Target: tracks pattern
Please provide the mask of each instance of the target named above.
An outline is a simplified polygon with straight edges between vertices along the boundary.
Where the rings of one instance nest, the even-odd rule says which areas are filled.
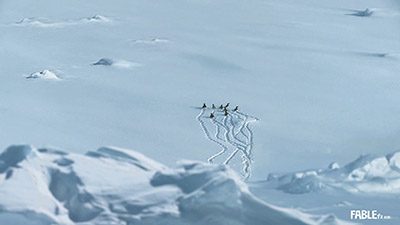
[[[221,163],[232,167],[241,171],[242,179],[247,180],[251,174],[251,164],[253,163],[252,152],[254,144],[253,137],[253,131],[250,126],[251,123],[259,120],[255,117],[238,111],[229,111],[228,115],[224,117],[224,111],[215,109],[202,109],[196,118],[202,129],[206,138],[220,147],[220,150],[208,158],[208,163]],[[213,113],[215,117],[210,119],[209,115]]]

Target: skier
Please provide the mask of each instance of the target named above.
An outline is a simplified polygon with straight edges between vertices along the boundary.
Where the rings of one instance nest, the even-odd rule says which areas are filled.
[[[225,107],[221,104],[219,108],[220,108],[221,110]]]
[[[212,108],[215,109],[216,108],[214,104],[212,104]]]
[[[225,107],[226,108],[228,108],[230,103],[227,103]]]
[[[224,116],[228,116],[228,111],[225,111]]]
[[[214,114],[212,112],[210,115],[211,120],[212,119],[214,118]]]
[[[204,102],[202,108],[205,109],[207,108],[206,104]]]
[[[238,111],[238,107],[237,105],[234,109],[235,112]]]

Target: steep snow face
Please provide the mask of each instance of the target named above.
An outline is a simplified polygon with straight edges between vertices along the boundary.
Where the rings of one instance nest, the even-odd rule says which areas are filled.
[[[328,169],[310,170],[302,172],[289,173],[284,175],[274,174],[270,174],[266,183],[270,187],[276,188],[289,193],[307,193],[322,189],[342,189],[351,192],[391,194],[396,193],[400,193],[400,152],[395,152],[385,156],[367,155],[361,156],[353,162],[349,163],[342,168],[336,163],[331,163]]]
[[[124,149],[105,147],[85,155],[71,154],[55,149],[37,149],[31,146],[11,146],[0,155],[0,224],[26,225],[47,224],[124,224],[163,225],[167,224],[182,225],[192,224],[231,225],[270,225],[341,224],[347,224],[331,215],[323,216],[311,216],[295,210],[276,207],[255,198],[233,170],[225,166],[219,166],[187,161],[180,162],[177,169],[171,169],[136,152]]]

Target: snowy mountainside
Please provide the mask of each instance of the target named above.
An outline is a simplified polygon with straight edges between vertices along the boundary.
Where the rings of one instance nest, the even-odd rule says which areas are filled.
[[[342,189],[350,192],[373,193],[382,193],[391,194],[400,192],[400,152],[395,152],[384,156],[379,156],[370,154],[366,155],[362,155],[354,161],[347,164],[342,168],[336,163],[331,163],[327,169],[319,169],[283,174],[270,174],[266,183],[268,187],[276,188],[288,193],[306,193],[324,189]]]
[[[254,197],[249,191],[247,186],[233,170],[223,165],[214,165],[197,162],[181,161],[177,169],[171,169],[136,152],[117,148],[105,147],[84,155],[67,153],[53,148],[37,149],[31,146],[10,146],[0,156],[0,224],[26,225],[49,224],[161,224],[165,225],[194,224],[227,224],[231,225],[284,224],[298,225],[303,224],[348,224],[331,215],[314,216],[295,210],[273,206]]]

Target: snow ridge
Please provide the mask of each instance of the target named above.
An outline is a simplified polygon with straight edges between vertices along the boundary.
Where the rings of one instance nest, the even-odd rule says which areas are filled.
[[[364,193],[384,193],[391,194],[400,192],[400,152],[395,152],[385,156],[369,155],[363,155],[354,161],[349,163],[342,168],[336,163],[331,163],[328,169],[309,170],[305,171],[285,174],[270,174],[266,183],[269,187],[279,189],[285,192],[298,194],[312,192],[324,189],[335,190],[339,189],[351,192]]]
[[[190,224],[231,225],[280,225],[289,224],[294,225],[317,224],[347,224],[331,215],[313,216],[295,210],[276,207],[257,199],[249,191],[247,186],[233,170],[223,165],[212,165],[199,162],[181,161],[177,169],[171,169],[134,151],[112,147],[104,147],[84,155],[72,154],[51,148],[37,149],[32,146],[11,146],[0,155],[0,220],[2,224],[26,225],[49,224],[98,224],[159,225],[163,224],[186,225]],[[25,194],[23,198],[18,198],[20,192]]]

